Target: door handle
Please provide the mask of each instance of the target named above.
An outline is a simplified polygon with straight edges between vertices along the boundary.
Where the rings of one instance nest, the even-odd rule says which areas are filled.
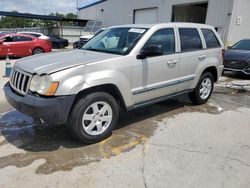
[[[208,56],[204,55],[200,55],[202,56],[199,56],[199,60],[203,60]]]
[[[176,65],[178,62],[178,60],[169,60],[168,62],[167,60],[167,65]]]

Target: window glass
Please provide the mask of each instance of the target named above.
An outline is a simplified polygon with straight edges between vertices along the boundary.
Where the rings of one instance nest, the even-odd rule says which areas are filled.
[[[35,34],[31,33],[30,35],[31,35],[38,38],[42,35],[38,34]]]
[[[12,36],[8,36],[2,39],[4,40],[2,41],[7,42],[13,42],[13,37]]]
[[[246,39],[247,40],[242,40],[235,44],[232,48],[232,50],[250,50],[250,40]]]
[[[163,55],[172,54],[170,53],[175,53],[175,38],[174,29],[170,28],[166,28],[168,29],[162,29],[155,32],[147,42],[144,47],[144,48],[151,45],[161,45],[163,49]]]
[[[208,29],[201,29],[204,36],[206,42],[207,48],[213,48],[220,47],[220,44],[217,38],[212,30]]]
[[[89,41],[85,44],[82,49],[86,50],[95,51],[114,54],[125,55],[129,53],[134,47],[147,30],[148,29],[140,28],[128,28],[124,27],[126,28],[114,28],[108,29],[100,33],[96,36],[95,36]]]
[[[32,38],[24,36],[14,36],[13,39],[14,42],[19,42],[32,41]]]
[[[197,50],[202,49],[202,43],[197,29],[193,28],[180,28],[179,30],[181,46],[181,50],[182,52],[189,51]]]

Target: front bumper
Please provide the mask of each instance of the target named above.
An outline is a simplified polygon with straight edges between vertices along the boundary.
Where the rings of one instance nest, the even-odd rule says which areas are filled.
[[[240,69],[234,69],[225,67],[224,70],[225,71],[231,71],[241,73],[248,75],[250,75],[250,66],[248,71],[248,69],[242,69],[244,70]]]
[[[4,86],[4,90],[7,101],[15,108],[19,111],[26,114],[32,116],[30,117],[42,119],[45,123],[53,125],[65,124],[68,118],[69,113],[75,98],[75,95],[65,96],[56,97],[50,98],[39,97],[28,94],[25,96],[21,96],[15,93],[16,92],[11,89],[9,82]]]

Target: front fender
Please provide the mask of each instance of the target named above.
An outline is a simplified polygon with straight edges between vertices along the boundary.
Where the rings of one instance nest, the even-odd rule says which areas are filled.
[[[122,73],[117,70],[104,70],[86,73],[86,70],[83,65],[82,67],[73,68],[58,72],[59,73],[54,73],[52,76],[55,81],[59,81],[60,85],[55,94],[59,96],[64,95],[68,95],[77,94],[82,91],[86,89],[101,85],[110,84],[112,84],[116,86],[119,90],[122,96],[126,106],[130,106],[131,104],[131,85],[128,78]]]
[[[128,79],[125,75],[120,72],[116,70],[106,70],[104,71],[100,71],[91,73],[86,75],[85,80],[85,81],[82,86],[79,85],[74,88],[75,91],[79,92],[84,90],[90,88],[97,86],[109,84],[112,84],[116,86],[120,92],[122,96],[126,106],[130,106],[131,104],[131,85]]]

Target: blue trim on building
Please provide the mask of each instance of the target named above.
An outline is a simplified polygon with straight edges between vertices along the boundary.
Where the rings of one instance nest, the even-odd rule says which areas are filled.
[[[82,7],[78,8],[78,10],[82,10],[96,5],[104,2],[108,0],[100,0],[95,2],[94,2],[86,5]]]

